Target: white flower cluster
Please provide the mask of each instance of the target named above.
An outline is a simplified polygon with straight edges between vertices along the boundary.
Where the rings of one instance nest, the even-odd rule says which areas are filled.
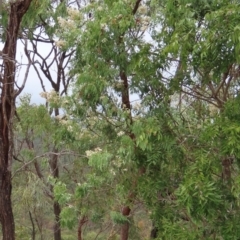
[[[117,133],[117,137],[118,135],[119,137],[124,135],[124,133],[125,132],[121,131]]]
[[[136,20],[138,22],[136,23],[140,25],[140,30],[144,32],[145,31],[146,31],[150,23],[150,19],[152,19],[148,16],[146,16],[146,15],[148,11],[148,7],[145,5],[141,5],[140,7],[139,5],[138,12],[137,10],[139,16],[138,16]]]
[[[76,25],[76,24],[73,20],[69,19],[65,19],[60,17],[58,17],[59,24],[62,28],[67,29],[74,29]]]
[[[116,175],[116,171],[115,173],[114,169],[111,168],[109,171],[114,177]]]
[[[44,98],[48,101],[54,104],[58,104],[60,101],[60,99],[58,93],[54,90],[49,91],[51,92],[41,92],[40,95],[43,99]]]
[[[80,16],[80,12],[76,9],[69,7],[68,9],[67,7],[67,12],[69,16],[69,17],[71,20],[75,20],[79,18]]]
[[[90,117],[88,119],[88,123],[90,126],[94,126],[95,124],[99,122],[99,118],[96,116],[91,116],[92,113],[90,111],[89,115]]]
[[[68,105],[69,104],[69,100],[67,99],[63,99],[62,104],[63,105]]]
[[[73,126],[72,126],[73,124],[71,120],[66,119],[66,116],[62,115],[58,115],[54,118],[56,118],[56,120],[58,120],[60,124],[66,127],[69,132],[73,132]]]
[[[109,32],[109,28],[107,24],[105,23],[101,23],[100,26],[101,29],[107,32],[108,30]]]
[[[58,20],[58,24],[62,27],[64,26],[67,20],[65,18],[59,17],[56,19]]]
[[[60,41],[55,41],[55,45],[60,48],[64,47],[66,44],[66,42],[62,40],[58,40]]]
[[[107,41],[106,37],[105,39],[104,37],[101,42],[104,43],[108,42]]]
[[[150,23],[151,18],[148,16],[145,16],[141,17],[141,31],[145,31],[148,27]]]
[[[104,7],[100,6],[96,9],[99,11],[103,11],[103,8]]]
[[[148,9],[146,5],[141,5],[140,7],[139,5],[138,12],[138,13],[142,14],[146,14],[148,10]]]
[[[100,25],[101,29],[105,29],[107,26],[107,24],[105,23],[101,23]]]
[[[140,110],[141,108],[141,104],[138,102],[137,102],[133,104],[132,109],[136,111]]]
[[[78,131],[75,131],[75,139],[78,140],[89,139],[93,139],[93,137],[91,133],[90,133],[88,129],[78,128]]]
[[[124,164],[124,162],[119,156],[115,156],[117,157],[112,161],[113,166],[119,168],[121,168]]]
[[[121,14],[117,15],[117,19],[121,19],[123,16],[124,15]]]
[[[90,157],[94,154],[99,153],[97,152],[102,152],[102,149],[98,147],[93,150],[87,150],[86,152],[86,156],[89,157]]]

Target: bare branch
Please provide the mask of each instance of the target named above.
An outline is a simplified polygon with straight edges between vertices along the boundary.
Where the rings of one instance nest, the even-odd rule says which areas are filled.
[[[18,87],[18,91],[15,93],[14,97],[16,97],[21,93],[25,86],[29,73],[29,72],[31,65],[31,60],[29,54],[27,52],[27,39],[25,39],[25,44],[24,49],[25,55],[26,55],[28,60],[27,69],[26,69],[22,85],[21,87]]]
[[[22,170],[27,166],[31,164],[38,159],[41,158],[51,155],[59,156],[66,155],[71,155],[75,156],[86,157],[86,155],[77,154],[77,153],[66,150],[64,150],[60,152],[47,152],[43,154],[39,155],[35,157],[31,160],[26,163],[18,169],[13,173],[12,177],[13,179],[15,175]]]

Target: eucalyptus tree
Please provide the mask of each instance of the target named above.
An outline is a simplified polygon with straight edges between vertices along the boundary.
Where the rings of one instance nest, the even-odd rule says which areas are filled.
[[[24,46],[29,63],[33,65],[42,83],[43,91],[42,96],[46,98],[50,109],[54,109],[56,120],[47,117],[52,127],[51,131],[54,144],[50,164],[54,179],[50,185],[51,194],[56,208],[55,239],[61,239],[59,223],[60,205],[64,206],[61,216],[62,225],[70,227],[78,223],[78,238],[82,239],[82,228],[84,224],[97,222],[101,232],[110,225],[111,231],[109,238],[118,232],[123,240],[134,238],[130,233],[134,226],[132,218],[135,207],[142,201],[141,209],[147,209],[150,213],[144,216],[153,218],[155,228],[151,237],[184,239],[215,238],[233,239],[239,237],[239,205],[238,201],[239,191],[239,124],[238,94],[239,72],[239,25],[239,1],[204,1],[170,0],[162,1],[120,0],[91,1],[82,7],[77,1],[67,9],[68,2],[35,1],[32,5],[28,15],[22,23],[22,31],[19,37],[30,42]],[[78,151],[81,176],[68,179],[58,179],[58,155],[63,143],[71,150]],[[52,46],[47,56],[43,56],[38,47],[40,41]],[[42,75],[49,80],[54,90],[48,94],[45,90]],[[64,96],[71,78],[75,81],[72,90],[72,97]],[[36,174],[44,181],[38,163],[33,157]],[[4,72],[13,62],[3,54],[3,61],[7,62]],[[66,75],[67,63],[74,57],[69,75]],[[56,82],[50,69],[54,64],[57,68]],[[60,106],[66,113],[65,119],[58,116]],[[2,84],[2,93],[6,93],[9,85]],[[27,23],[34,29],[26,28]],[[7,99],[2,95],[2,103]],[[2,125],[6,118],[2,117]],[[30,148],[34,147],[31,141]]]
[[[16,67],[16,57],[18,34],[21,22],[29,7],[32,1],[30,0],[25,0],[23,1],[3,2],[0,10],[4,11],[7,21],[6,28],[3,28],[3,33],[5,36],[3,49],[1,53],[2,60],[1,79],[1,99],[0,112],[1,116],[0,123],[0,164],[0,185],[1,189],[0,200],[0,222],[1,220],[3,239],[6,240],[15,239],[15,233],[14,222],[11,199],[12,181],[11,177],[13,157],[13,120],[15,113],[15,100],[22,90],[24,86],[24,82],[20,88],[16,89],[16,81],[15,77]]]
[[[6,136],[9,127],[4,127],[7,123],[10,128],[9,134],[10,142],[10,152],[13,147],[11,142],[13,138],[11,134],[12,120],[15,110],[14,106],[16,97],[23,89],[26,82],[30,66],[33,66],[37,72],[40,81],[44,92],[44,81],[39,71],[40,69],[44,75],[50,82],[55,92],[61,94],[66,94],[71,77],[67,75],[67,69],[69,61],[74,52],[72,51],[67,53],[59,51],[56,44],[55,44],[53,32],[56,27],[56,20],[59,15],[63,16],[66,12],[68,3],[64,1],[50,1],[46,0],[42,1],[34,1],[29,7],[29,11],[25,14],[26,11],[28,9],[26,0],[26,10],[23,9],[24,4],[19,1],[15,1],[16,3],[9,1],[5,1],[1,2],[1,18],[2,40],[6,42],[2,53],[4,67],[10,61],[10,70],[6,67],[3,68],[2,93],[3,115],[2,113],[3,135],[6,135],[3,139],[7,140]],[[21,40],[24,45],[24,49],[28,62],[25,76],[21,87],[14,83],[15,74],[21,67],[20,63],[17,69],[15,65],[16,44],[18,39]],[[61,236],[59,220],[60,208],[57,202],[53,203],[56,221],[54,233],[55,239],[61,239]],[[50,158],[49,162],[51,167],[51,171],[54,177],[58,177],[57,149],[53,149],[54,154]],[[45,56],[38,53],[41,51],[38,46],[39,42],[51,45],[51,49],[49,55]],[[38,173],[39,177],[43,176],[38,165],[37,161],[35,161],[36,172]],[[54,65],[57,69],[57,73],[56,80],[50,69]],[[8,163],[6,163],[7,168],[11,170],[11,158]],[[11,75],[10,85],[4,82]],[[54,107],[55,112],[55,116],[59,115],[59,109]],[[79,7],[80,1],[70,3]],[[9,71],[13,70],[14,74],[7,73],[5,77],[5,71]],[[12,93],[14,85],[19,89]],[[7,144],[4,143],[6,156]],[[13,100],[7,100],[6,94]],[[34,148],[33,143],[29,143],[31,148]],[[48,62],[50,54],[53,61],[49,61]],[[60,93],[60,88],[63,87],[62,92]],[[12,214],[8,214],[10,219]],[[23,11],[19,13],[22,7]],[[10,32],[14,30],[14,34]],[[6,51],[10,51],[11,55]],[[6,102],[9,106],[5,106]],[[12,24],[14,20],[16,23]],[[14,42],[9,43],[10,40]],[[28,48],[30,44],[32,47]],[[11,124],[8,124],[9,120]],[[10,159],[12,156],[10,153]]]

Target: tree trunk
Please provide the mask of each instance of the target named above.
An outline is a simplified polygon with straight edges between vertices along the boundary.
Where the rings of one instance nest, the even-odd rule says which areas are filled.
[[[31,0],[26,0],[22,1],[15,1],[10,4],[10,11],[8,19],[8,24],[6,32],[6,40],[1,56],[3,60],[3,66],[2,73],[0,77],[1,86],[0,107],[0,220],[2,227],[3,240],[15,240],[15,228],[13,214],[12,210],[11,195],[12,186],[11,179],[12,158],[13,152],[13,120],[15,112],[15,99],[18,93],[14,91],[15,75],[16,66],[15,60],[17,44],[17,38],[20,24],[23,16],[28,9],[31,2]]]
[[[60,217],[61,210],[60,206],[58,202],[54,201],[53,207],[54,207],[55,222],[54,225],[54,240],[61,240],[61,232]]]
[[[1,180],[0,178],[1,184],[0,203],[0,221],[1,219],[2,230],[3,240],[10,240],[15,239],[14,236],[14,229],[15,231],[14,224],[14,220],[12,211],[11,196],[11,187],[12,189],[11,182],[11,172],[7,170],[4,171],[2,167],[1,168],[0,172]],[[1,159],[2,161],[2,157],[1,155]]]
[[[128,240],[129,230],[130,225],[129,222],[126,222],[126,223],[122,225],[121,230],[121,238],[119,239],[124,240]],[[131,209],[127,206],[126,206],[124,207],[123,207],[122,211],[122,215],[126,217],[128,217],[130,213]]]
[[[150,239],[156,239],[157,237],[158,230],[154,223],[153,224],[152,229],[150,235]]]
[[[126,73],[126,71],[125,67],[121,66],[120,67],[120,71],[119,76],[122,82],[123,86],[121,94],[122,102],[122,106],[123,110],[127,110],[129,113],[128,117],[129,123],[131,126],[133,122],[132,121],[131,108],[129,92],[129,85]],[[127,223],[123,224],[121,228],[121,232],[120,239],[123,240],[128,240],[129,230],[130,225],[128,221]],[[124,206],[122,210],[122,215],[126,217],[128,217],[130,213],[131,210],[129,206]],[[132,14],[135,15],[137,11],[139,6],[140,6],[141,0],[136,0],[134,7],[132,11]],[[135,137],[133,133],[130,131],[128,135],[134,141],[135,141]],[[124,44],[122,43],[124,32],[119,39],[118,45],[119,44],[120,45]],[[127,199],[131,202],[132,200],[132,194],[130,194],[130,199]]]
[[[54,240],[61,240],[61,231],[60,218],[61,208],[58,202],[56,201],[54,201],[53,206],[55,219],[54,228]],[[56,154],[52,156],[49,163],[50,165],[52,176],[57,179],[59,178],[58,158],[58,156]],[[54,153],[57,153],[58,151],[55,147],[53,150]],[[51,191],[53,192],[53,187],[51,187]]]
[[[130,101],[129,92],[128,80],[126,75],[124,71],[122,69],[120,72],[120,77],[122,81],[123,86],[122,93],[122,106],[123,110],[125,110],[129,111],[129,113],[128,117],[130,121],[129,121],[131,126],[132,122],[131,109]],[[129,230],[129,223],[127,222],[121,226],[121,230],[120,239],[123,240],[128,240]],[[129,206],[124,206],[122,210],[122,215],[126,217],[129,216],[131,209],[130,210]],[[131,132],[127,135],[134,141],[134,136]],[[133,199],[127,199],[131,201]]]
[[[34,220],[32,216],[31,211],[29,211],[29,216],[32,226],[32,240],[35,240],[36,238],[36,232]]]
[[[87,222],[87,217],[86,216],[82,216],[84,217],[80,218],[78,225],[78,240],[83,240],[82,237],[82,229],[83,225]]]

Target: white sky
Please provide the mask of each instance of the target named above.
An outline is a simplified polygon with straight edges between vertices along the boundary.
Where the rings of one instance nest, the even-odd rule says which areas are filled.
[[[46,100],[42,98],[39,94],[43,91],[41,86],[40,81],[33,67],[34,66],[31,66],[29,72],[29,73],[26,84],[20,96],[24,95],[25,94],[31,94],[31,103],[40,104],[44,104]],[[26,70],[26,66],[28,63],[27,59],[24,52],[23,45],[19,40],[18,42],[17,48],[17,52],[16,59],[18,64],[19,62],[19,68],[17,68],[16,77],[16,81],[19,87],[22,83],[24,79]],[[48,45],[43,43],[41,47],[40,45],[42,55],[47,55],[50,48],[46,46]],[[49,91],[52,89],[51,85],[48,80],[45,80],[44,83],[45,86],[47,91]],[[0,44],[0,48],[2,51],[3,47],[3,45],[1,42]],[[54,75],[55,74],[54,70],[52,70],[52,74]]]

